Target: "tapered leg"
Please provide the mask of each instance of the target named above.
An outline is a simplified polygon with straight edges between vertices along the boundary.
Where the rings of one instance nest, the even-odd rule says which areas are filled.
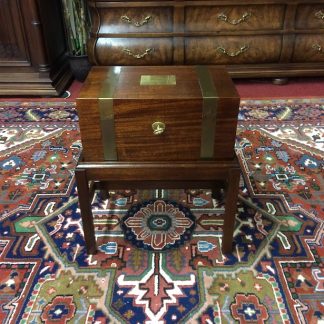
[[[239,186],[240,172],[239,166],[236,168],[232,168],[228,170],[228,184],[226,192],[225,201],[225,215],[223,233],[222,250],[224,254],[231,253],[232,251],[233,238],[235,221],[235,217],[237,210],[237,203]]]
[[[75,174],[77,183],[79,202],[80,209],[83,227],[85,243],[86,245],[86,249],[88,254],[93,254],[97,251],[96,244],[96,240],[95,235],[93,218],[91,206],[91,195],[89,189],[89,185],[87,177],[86,170],[81,168],[76,167]]]

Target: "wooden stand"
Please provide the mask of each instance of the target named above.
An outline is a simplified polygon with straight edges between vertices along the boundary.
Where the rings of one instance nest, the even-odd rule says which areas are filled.
[[[225,208],[222,249],[223,253],[230,253],[232,249],[233,236],[237,201],[239,185],[240,171],[239,165],[237,159],[230,161],[225,161],[209,162],[205,161],[193,162],[164,162],[160,163],[150,162],[97,162],[86,162],[80,161],[77,166],[75,172],[77,183],[80,207],[87,253],[92,254],[96,252],[96,242],[91,203],[95,188],[102,188],[109,189],[130,188],[210,188],[215,192],[219,187],[224,185],[225,193]]]

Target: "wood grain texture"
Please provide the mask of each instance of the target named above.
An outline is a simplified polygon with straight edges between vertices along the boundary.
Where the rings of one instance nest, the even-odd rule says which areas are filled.
[[[303,61],[312,62],[323,62],[324,56],[324,34],[305,34],[301,35],[298,35],[295,40],[295,44],[292,61],[295,62],[305,62]]]
[[[221,160],[216,162],[212,161],[195,161],[149,162],[145,161],[139,162],[88,162],[80,161],[78,168],[84,169],[87,173],[88,180],[94,180],[99,179],[113,183],[124,182],[147,182],[147,184],[161,181],[176,182],[172,188],[193,188],[193,182],[206,183],[209,185],[214,181],[227,179],[228,175],[226,171],[231,168],[238,168],[238,162],[236,158],[227,161]],[[164,188],[159,186],[159,183],[155,183],[155,188]],[[182,181],[188,182],[182,185]],[[138,188],[137,185],[132,188]],[[209,188],[201,186],[200,188]]]
[[[324,59],[322,55],[312,53],[306,48],[307,55],[302,56],[302,50],[295,44],[304,36],[324,37],[324,19],[321,18],[324,11],[324,0],[315,0],[310,2],[306,0],[250,0],[246,1],[232,0],[154,1],[138,1],[134,2],[101,0],[88,0],[93,18],[93,23],[89,45],[89,55],[92,62],[97,65],[195,65],[200,64],[227,65],[230,75],[235,78],[250,77],[316,76],[324,74]],[[125,24],[119,19],[119,15],[127,15],[134,21],[141,21],[146,14],[155,17],[141,27],[135,27],[131,24]],[[122,51],[126,46],[134,53],[142,53],[148,48],[155,48],[150,54],[138,59]],[[241,47],[247,47],[241,53]]]
[[[274,5],[256,4],[254,5],[212,6],[205,6],[201,5],[193,6],[187,6],[185,9],[185,30],[189,32],[223,31],[230,31],[239,32],[245,30],[266,30],[281,29],[283,25],[285,10],[284,5]]]
[[[113,7],[105,8],[99,11],[100,21],[104,22],[100,26],[99,33],[102,34],[129,33],[141,33],[164,32],[172,32],[173,28],[173,7],[154,7],[144,6],[142,7],[127,7],[117,8]]]
[[[296,29],[319,29],[323,31],[324,27],[324,18],[323,20],[322,16],[324,13],[324,3],[316,3],[317,1],[316,2],[309,4],[302,4],[298,5],[296,15]]]
[[[239,36],[200,37],[188,37],[185,41],[185,62],[189,64],[211,64],[253,64],[254,62],[265,63],[272,63],[279,62],[282,44],[282,36],[278,35],[268,35],[266,36],[247,36],[243,37]]]
[[[175,99],[164,100],[162,92],[161,99],[145,100],[118,100],[114,103],[115,119],[116,141],[118,152],[118,159],[122,161],[128,160],[135,161],[151,160],[156,161],[171,160],[195,160],[199,159],[200,153],[200,148],[202,105],[202,99],[179,100]],[[152,124],[157,121],[165,123],[166,128],[163,134],[157,135],[153,134]]]
[[[120,67],[120,76],[113,95],[114,126],[118,161],[177,161],[181,160],[194,161],[200,160],[201,153],[202,127],[202,112],[204,100],[198,79],[196,67],[175,66],[147,67]],[[80,122],[81,137],[83,146],[83,153],[85,161],[104,161],[103,134],[100,126],[99,99],[103,94],[104,82],[111,69],[116,69],[116,67],[93,67],[77,99],[77,106]],[[209,71],[216,89],[216,115],[214,141],[214,160],[231,160],[234,155],[234,145],[239,104],[240,99],[231,79],[224,68],[209,67]],[[176,85],[154,85],[144,86],[140,85],[141,75],[176,75]],[[157,121],[165,123],[166,127],[164,133],[157,135],[153,134],[152,124]]]
[[[102,37],[97,40],[95,48],[96,61],[98,65],[148,65],[169,64],[173,63],[173,38],[130,38],[126,37],[122,38],[106,38]]]

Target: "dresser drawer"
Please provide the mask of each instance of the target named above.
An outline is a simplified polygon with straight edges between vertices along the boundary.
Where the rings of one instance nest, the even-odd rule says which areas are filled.
[[[233,36],[207,37],[190,37],[185,40],[185,62],[188,64],[218,64],[269,63],[278,62],[280,57],[282,42],[282,36],[276,36],[262,35],[264,36],[248,37]]]
[[[110,7],[108,8],[104,8],[100,10],[100,23],[99,34],[132,33],[164,32],[171,32],[173,29],[173,7],[136,7],[118,8]]]
[[[191,6],[185,8],[185,30],[189,32],[228,31],[232,31],[270,29],[279,29],[283,28],[284,15],[285,5],[238,5],[236,6]]]
[[[324,62],[324,35],[322,34],[312,35],[314,34],[307,34],[303,35],[297,35],[295,40],[295,44],[293,56],[292,61],[295,62]]]
[[[96,63],[98,65],[148,65],[171,64],[173,63],[173,38],[99,38],[95,45],[94,52]],[[88,56],[93,57],[93,54]]]
[[[297,9],[295,27],[296,25],[296,29],[324,29],[324,3],[322,4],[315,4],[299,5]]]

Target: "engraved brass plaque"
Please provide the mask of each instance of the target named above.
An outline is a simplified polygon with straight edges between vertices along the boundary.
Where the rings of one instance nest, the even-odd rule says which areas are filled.
[[[141,75],[140,84],[141,86],[150,85],[176,85],[176,76],[174,75]]]

